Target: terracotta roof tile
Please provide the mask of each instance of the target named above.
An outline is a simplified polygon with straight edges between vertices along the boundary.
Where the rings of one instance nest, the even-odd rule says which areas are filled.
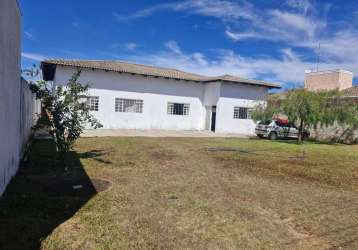
[[[262,86],[270,88],[281,88],[278,84],[263,82],[265,81],[252,80],[239,77],[235,76],[227,75],[215,77],[210,77],[186,72],[174,69],[164,68],[131,63],[119,61],[110,61],[88,60],[66,60],[56,59],[54,60],[43,60],[42,65],[43,71],[49,70],[49,68],[43,66],[55,65],[68,66],[75,67],[93,69],[97,69],[110,71],[124,73],[135,74],[147,76],[159,77],[180,80],[192,81],[197,82],[203,82],[201,83],[220,81]]]

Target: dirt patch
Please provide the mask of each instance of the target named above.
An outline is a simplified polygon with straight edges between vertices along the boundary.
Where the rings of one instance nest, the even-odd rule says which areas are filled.
[[[161,162],[167,162],[172,161],[176,159],[176,154],[174,152],[166,150],[161,150],[163,151],[156,151],[151,153],[151,156],[152,158]]]
[[[288,232],[292,235],[294,239],[285,243],[285,245],[290,246],[300,245],[303,248],[309,248],[318,247],[324,249],[328,249],[332,247],[332,243],[327,239],[319,235],[314,234],[307,228],[301,227],[297,227],[293,222],[293,218],[283,218],[277,213],[270,209],[266,208],[265,209],[257,205],[254,209],[258,214],[264,217],[277,224],[286,226]]]
[[[91,179],[87,178],[75,179],[68,179],[52,178],[51,180],[47,180],[43,185],[44,192],[50,196],[88,196],[107,190],[111,186],[111,182],[107,180],[99,179]]]

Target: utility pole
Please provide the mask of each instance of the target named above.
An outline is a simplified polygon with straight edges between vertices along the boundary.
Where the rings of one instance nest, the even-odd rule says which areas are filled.
[[[319,68],[320,56],[320,49],[321,45],[319,41],[317,53],[316,71],[318,72]]]

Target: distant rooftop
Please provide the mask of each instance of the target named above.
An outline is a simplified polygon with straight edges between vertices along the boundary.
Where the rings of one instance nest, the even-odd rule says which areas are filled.
[[[227,75],[212,77],[195,74],[174,69],[151,66],[120,61],[111,61],[89,60],[74,60],[52,59],[50,60],[44,60],[41,64],[44,80],[53,80],[56,68],[56,66],[66,66],[87,69],[95,69],[108,71],[121,73],[125,73],[146,76],[157,77],[169,79],[189,81],[205,83],[218,81],[260,86],[271,88],[280,88],[279,84],[243,78],[237,76]]]
[[[352,74],[353,76],[353,72],[347,70],[339,69],[334,69],[332,70],[305,70],[305,74],[319,74],[336,73],[343,73]]]

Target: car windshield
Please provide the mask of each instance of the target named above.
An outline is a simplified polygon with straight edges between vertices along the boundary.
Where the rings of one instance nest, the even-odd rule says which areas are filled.
[[[270,125],[272,121],[271,120],[267,120],[265,121],[260,121],[259,124],[262,125]]]

